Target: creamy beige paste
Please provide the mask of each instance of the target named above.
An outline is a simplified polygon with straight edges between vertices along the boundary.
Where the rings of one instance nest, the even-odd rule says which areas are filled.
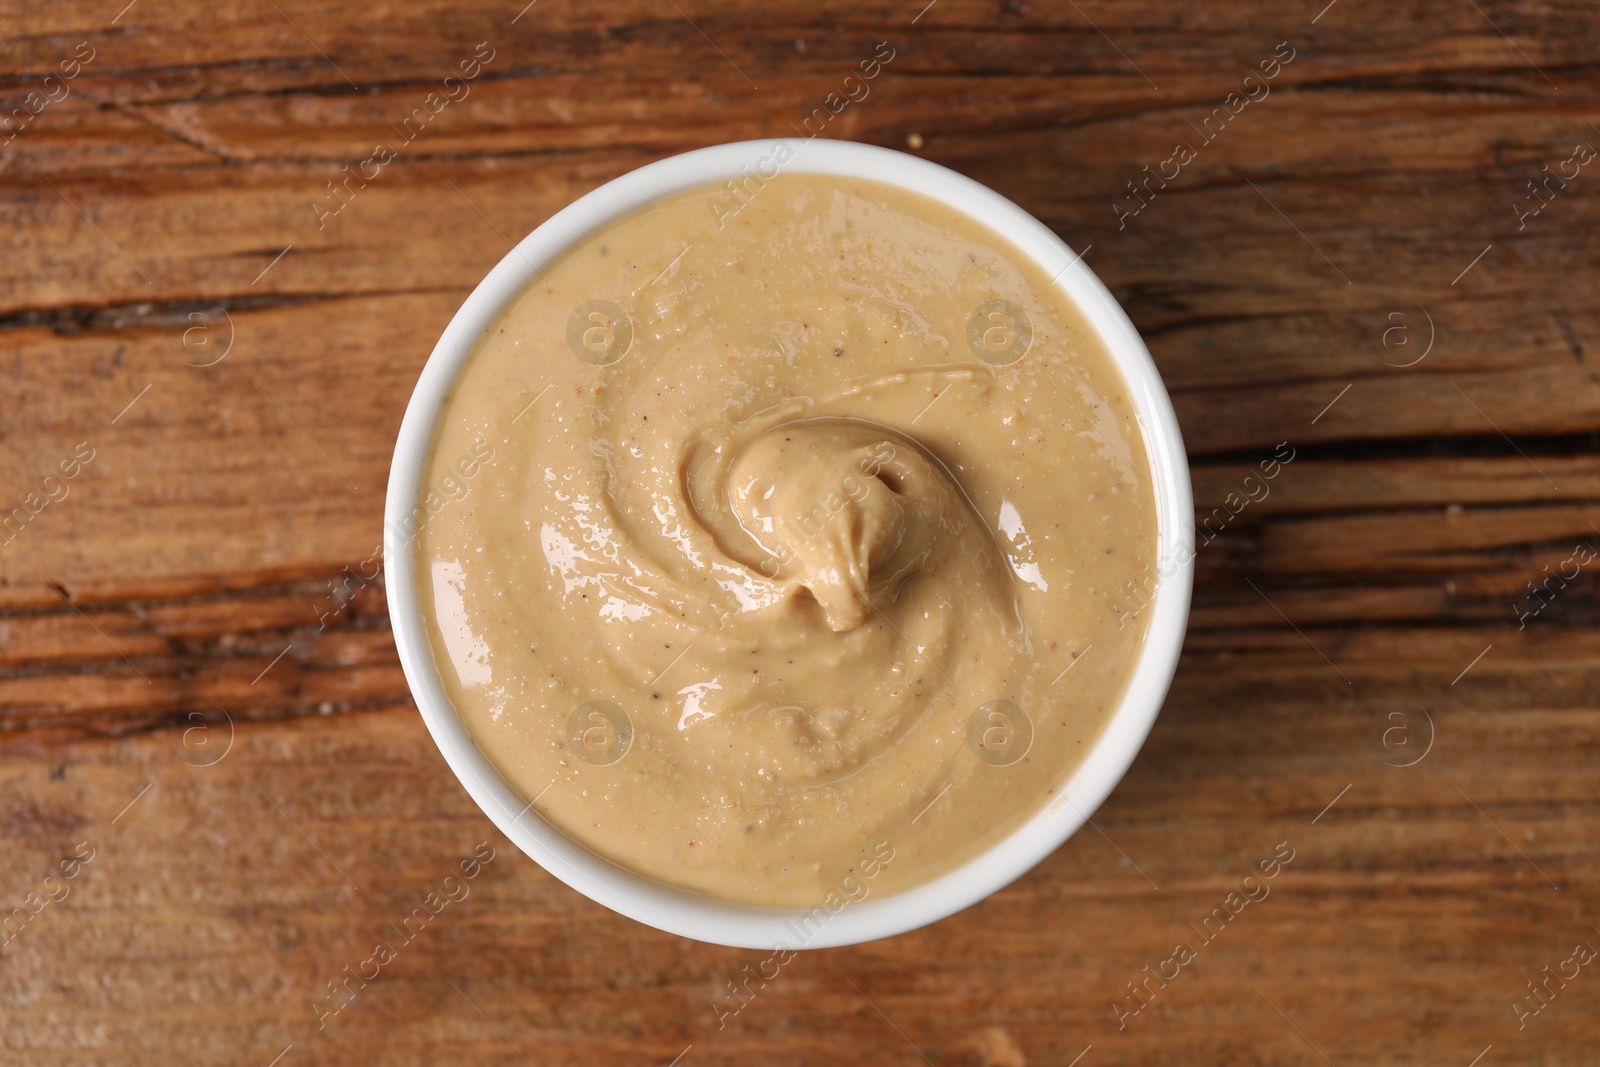
[[[799,174],[673,195],[586,237],[530,287],[479,344],[444,407],[417,549],[436,660],[453,703],[482,750],[543,818],[592,852],[653,879],[729,901],[811,907],[863,863],[878,894],[916,885],[973,857],[1045,805],[1092,744],[1122,693],[1145,630],[1126,589],[1148,587],[1157,523],[1145,449],[1122,379],[1080,311],[1020,252],[973,220],[918,195],[868,181]]]

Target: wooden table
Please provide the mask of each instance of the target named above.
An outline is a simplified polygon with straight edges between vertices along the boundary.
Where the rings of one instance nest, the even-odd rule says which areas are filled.
[[[1576,962],[1600,936],[1600,606],[1600,505],[1599,244],[1600,51],[1592,7],[1573,0],[1189,5],[1166,0],[760,4],[735,1],[327,4],[288,0],[13,3],[1,5],[8,137],[0,148],[0,515],[0,875],[0,1062],[8,1064],[716,1064],[1439,1064],[1593,1064],[1600,1027],[1600,965]],[[797,128],[911,150],[992,185],[1080,247],[1146,336],[1175,399],[1213,538],[1202,548],[1191,633],[1170,700],[1140,759],[1088,829],[1017,883],[957,917],[886,942],[802,955],[719,1030],[727,983],[764,955],[691,943],[621,919],[557,883],[500,837],[448,772],[408,699],[377,582],[328,620],[329,586],[376,548],[388,459],[405,401],[434,340],[464,296],[515,239],[587,189],[645,162],[708,143],[797,133]],[[495,854],[476,880],[335,1016],[327,992],[483,842]],[[1294,859],[1208,943],[1201,925],[1280,844]],[[1263,498],[1240,505],[1245,477],[1283,442],[1294,454]],[[865,97],[831,108],[882,41],[894,52]],[[1181,941],[1196,955],[1166,982],[1148,981]]]

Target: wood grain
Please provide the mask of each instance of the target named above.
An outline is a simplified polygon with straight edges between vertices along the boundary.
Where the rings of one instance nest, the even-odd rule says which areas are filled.
[[[1581,941],[1600,948],[1600,605],[1593,568],[1531,593],[1583,544],[1600,547],[1597,171],[1586,167],[1525,220],[1527,183],[1600,136],[1600,51],[1588,6],[1572,2],[1245,5],[833,2],[783,8],[735,0],[331,5],[302,0],[38,5],[0,1],[0,115],[34,111],[45,77],[86,44],[94,58],[0,147],[0,516],[13,513],[80,444],[94,452],[59,498],[0,536],[0,856],[0,1062],[21,1064],[646,1063],[1169,1064],[1585,1064],[1593,1059],[1600,977],[1587,966],[1520,1027],[1514,1006]],[[590,904],[515,852],[457,786],[412,708],[389,633],[382,581],[345,583],[378,546],[387,465],[405,401],[438,331],[511,241],[593,186],[663,155],[725,140],[788,136],[881,40],[896,50],[868,96],[828,123],[826,135],[914,150],[997,188],[1080,248],[1141,329],[1171,390],[1194,467],[1198,521],[1212,517],[1178,680],[1142,756],[1089,828],[1012,886],[957,917],[886,942],[801,955],[719,1029],[728,984],[763,957],[661,935]],[[495,49],[481,76],[326,226],[310,206],[482,41]],[[343,1010],[320,1021],[316,1003],[482,842],[496,859]],[[1296,58],[1124,226],[1114,206],[1285,40]],[[1207,944],[1194,929],[1281,842],[1296,851],[1270,891]],[[1199,953],[1136,1014],[1128,991],[1180,941]],[[1263,497],[1237,507],[1245,480],[1281,442],[1296,450]],[[83,844],[94,856],[63,883],[60,864]]]

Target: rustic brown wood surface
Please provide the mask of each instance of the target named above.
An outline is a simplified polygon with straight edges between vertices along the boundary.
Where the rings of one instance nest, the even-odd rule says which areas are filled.
[[[1576,0],[1354,0],[1192,5],[1169,0],[761,4],[730,0],[321,4],[306,0],[93,0],[63,5],[1,0],[0,515],[25,514],[0,536],[0,936],[0,1064],[838,1064],[1593,1064],[1600,1054],[1600,963],[1576,964],[1578,945],[1600,947],[1600,559],[1600,476],[1599,166],[1600,52],[1592,6]],[[1094,822],[1034,871],[963,915],[885,942],[802,955],[719,1028],[727,983],[765,955],[696,944],[634,924],[567,890],[503,840],[458,786],[420,723],[397,663],[379,583],[320,626],[330,582],[374,552],[390,451],[409,390],[448,316],[514,239],[593,186],[660,156],[724,140],[795,135],[881,41],[895,50],[867,95],[827,118],[823,134],[912,150],[996,187],[1082,249],[1143,332],[1172,391],[1194,466],[1198,513],[1228,516],[1201,555],[1192,628],[1172,694],[1143,754]],[[314,1004],[482,841],[496,851],[470,888],[321,1029]],[[476,79],[332,218],[312,208],[484,41],[493,52]],[[1193,928],[1285,841],[1294,861],[1209,945]],[[1280,441],[1297,450],[1266,497],[1229,516],[1229,496]],[[1183,941],[1198,954],[1139,1011],[1128,989]],[[1131,192],[1183,142],[1195,149],[1177,177]],[[1222,106],[1227,126],[1207,144],[1202,124]],[[1290,52],[1263,96],[1258,72]]]

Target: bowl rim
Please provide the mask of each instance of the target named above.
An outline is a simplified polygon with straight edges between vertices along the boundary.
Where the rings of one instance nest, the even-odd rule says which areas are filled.
[[[472,291],[443,332],[419,376],[398,433],[386,494],[383,544],[387,603],[402,668],[422,718],[445,760],[474,801],[507,838],[558,880],[611,910],[666,932],[731,947],[780,951],[842,946],[892,936],[938,921],[981,901],[1029,871],[1080,829],[1121,780],[1153,726],[1174,675],[1185,632],[1193,578],[1194,538],[1192,495],[1185,449],[1169,396],[1141,337],[1105,285],[1055,233],[1011,201],[972,179],[924,159],[877,146],[826,139],[778,138],[720,144],[661,159],[610,180],[559,211],[516,244]],[[826,899],[811,909],[761,907],[722,901],[654,882],[602,858],[536,815],[478,747],[450,701],[434,663],[417,594],[412,513],[418,505],[442,404],[480,337],[494,326],[536,273],[585,236],[630,210],[682,191],[755,174],[765,178],[776,172],[836,175],[879,182],[926,195],[989,226],[1037,263],[1090,320],[1124,379],[1145,441],[1156,503],[1159,547],[1156,582],[1144,644],[1117,707],[1072,774],[1056,788],[1057,797],[980,855],[929,881],[883,896],[833,906]]]

